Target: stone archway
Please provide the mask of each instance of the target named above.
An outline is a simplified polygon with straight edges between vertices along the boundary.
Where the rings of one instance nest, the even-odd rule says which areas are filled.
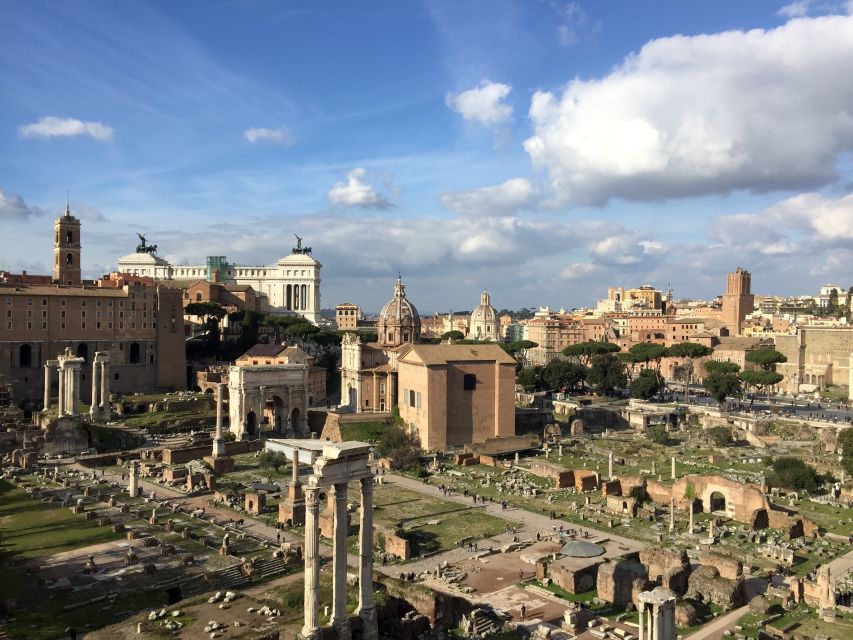
[[[255,436],[257,429],[257,414],[253,411],[249,411],[246,416],[245,425],[245,431],[248,436]]]
[[[265,404],[264,416],[271,429],[277,433],[284,433],[286,411],[285,402],[281,396],[277,395],[273,395],[266,399]]]
[[[710,494],[708,507],[710,512],[726,512],[726,498],[720,491],[714,491]]]

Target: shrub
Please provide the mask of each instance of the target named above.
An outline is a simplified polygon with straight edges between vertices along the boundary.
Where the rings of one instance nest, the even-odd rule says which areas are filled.
[[[379,438],[376,447],[376,452],[379,456],[391,459],[395,468],[402,469],[412,469],[418,467],[422,452],[417,435],[408,433],[404,428],[395,424],[388,427]]]
[[[667,444],[669,440],[668,434],[665,427],[661,425],[652,425],[645,432],[647,438],[656,443],[661,444]]]
[[[805,490],[810,492],[814,492],[818,485],[819,479],[818,475],[814,469],[799,458],[787,457],[779,457],[774,460],[772,464],[773,471],[772,484],[797,491]]]
[[[732,436],[729,428],[721,426],[717,426],[709,429],[706,432],[709,438],[716,446],[721,447],[726,446],[732,442]]]

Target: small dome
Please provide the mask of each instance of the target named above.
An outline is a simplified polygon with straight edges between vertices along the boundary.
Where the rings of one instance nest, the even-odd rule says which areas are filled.
[[[311,256],[311,255],[303,253],[301,254],[297,253],[293,253],[278,260],[278,265],[308,265],[315,266],[320,263]]]
[[[572,540],[562,547],[560,553],[565,556],[583,558],[588,558],[598,556],[604,554],[605,550],[602,546],[582,540]]]

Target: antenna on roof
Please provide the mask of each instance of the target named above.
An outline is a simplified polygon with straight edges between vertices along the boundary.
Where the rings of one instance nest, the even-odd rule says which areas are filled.
[[[66,216],[70,216],[70,190],[71,189],[67,188],[67,197],[66,212],[65,210]]]

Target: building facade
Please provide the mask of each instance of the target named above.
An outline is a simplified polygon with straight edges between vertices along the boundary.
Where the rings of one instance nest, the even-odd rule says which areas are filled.
[[[232,264],[223,256],[208,256],[204,264],[186,265],[172,265],[156,255],[156,246],[148,246],[143,238],[135,253],[119,258],[118,267],[119,272],[150,277],[161,281],[205,279],[209,282],[250,286],[256,292],[267,297],[270,314],[300,314],[314,324],[319,324],[321,303],[320,289],[322,264],[311,256],[311,247],[302,247],[301,237],[290,254],[280,259],[276,264],[263,266]]]
[[[111,391],[120,393],[186,389],[186,365],[181,291],[144,278],[128,277],[117,273],[88,285],[81,280],[81,223],[67,209],[54,225],[54,283],[33,285],[0,283],[0,303],[4,312],[0,329],[0,374],[8,378],[15,400],[39,404],[44,395],[44,366],[67,349],[85,361],[81,375],[81,394],[85,399],[91,391],[91,360],[97,352],[109,352],[111,362]]]
[[[515,435],[515,360],[497,345],[440,344],[436,345],[413,345],[400,355],[397,364],[400,394],[398,405],[401,419],[419,436],[422,447],[428,451],[444,451],[450,448],[485,442],[493,438],[510,437]]]

